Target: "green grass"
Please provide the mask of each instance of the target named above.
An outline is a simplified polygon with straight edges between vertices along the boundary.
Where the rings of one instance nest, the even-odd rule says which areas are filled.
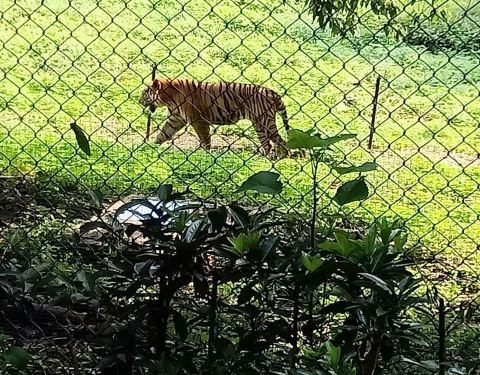
[[[414,242],[420,239],[427,250],[447,254],[449,263],[470,272],[479,268],[480,256],[473,255],[480,228],[477,213],[480,209],[478,149],[480,135],[478,131],[480,66],[474,54],[456,54],[452,49],[433,54],[425,49],[372,34],[378,22],[374,16],[363,17],[367,27],[360,27],[356,38],[342,41],[318,30],[297,2],[252,2],[209,0],[163,0],[155,5],[145,1],[73,1],[71,8],[58,1],[0,1],[0,37],[3,47],[1,61],[0,174],[44,174],[53,182],[68,185],[78,181],[90,188],[100,188],[110,195],[119,196],[135,191],[150,191],[163,181],[173,182],[179,188],[188,187],[198,195],[242,199],[231,192],[253,171],[275,168],[281,173],[286,186],[283,193],[273,201],[305,213],[311,202],[309,169],[306,160],[284,160],[274,163],[251,152],[256,142],[253,130],[245,124],[217,129],[217,138],[224,137],[230,142],[245,133],[247,148],[229,151],[224,147],[208,153],[184,145],[157,147],[143,140],[146,120],[136,99],[150,74],[151,61],[159,62],[158,75],[189,77],[200,80],[251,82],[268,85],[284,95],[293,127],[306,130],[315,128],[327,136],[347,131],[357,133],[360,143],[350,142],[335,151],[338,158],[345,154],[352,163],[376,160],[380,168],[368,177],[373,195],[370,201],[346,209],[365,219],[386,215],[400,215],[408,221]],[[77,155],[74,136],[68,126],[74,120],[89,132],[94,143],[92,157],[86,160]],[[382,77],[374,150],[366,150],[376,74]],[[334,180],[325,168],[322,188],[327,189]],[[160,110],[154,121],[160,124],[165,114]]]

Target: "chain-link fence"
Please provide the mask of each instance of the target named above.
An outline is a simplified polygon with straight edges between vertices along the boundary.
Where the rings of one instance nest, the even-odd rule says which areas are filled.
[[[0,1],[1,76],[0,81],[0,177],[4,185],[0,213],[0,240],[3,247],[26,253],[34,247],[48,256],[52,248],[64,246],[55,235],[94,215],[77,193],[90,189],[93,205],[98,204],[100,193],[108,202],[154,191],[162,183],[172,183],[178,191],[187,188],[198,197],[274,205],[302,217],[312,207],[312,177],[308,159],[301,156],[279,159],[266,158],[257,152],[259,141],[249,120],[233,125],[212,126],[212,150],[203,150],[193,130],[187,126],[171,140],[159,146],[152,142],[167,113],[160,108],[154,113],[151,140],[145,141],[146,117],[137,100],[151,76],[153,63],[158,78],[188,78],[200,81],[253,83],[270,87],[283,96],[291,128],[332,136],[344,132],[357,134],[357,139],[332,150],[328,157],[340,166],[374,161],[379,167],[368,175],[370,199],[343,209],[343,213],[361,222],[383,217],[401,217],[410,231],[410,243],[430,262],[421,268],[429,289],[436,289],[446,301],[449,317],[450,359],[479,339],[479,316],[474,314],[479,298],[480,163],[479,100],[480,3],[464,0],[408,3],[394,19],[404,33],[399,39],[381,31],[385,20],[366,9],[359,11],[354,34],[338,37],[317,28],[303,1],[186,0],[138,1]],[[280,175],[285,188],[276,196],[242,195],[234,191],[252,172],[275,169]],[[324,169],[320,170],[321,205],[327,214],[339,210],[329,205],[328,194],[342,181]],[[75,121],[90,137],[91,157],[83,158],[69,125]],[[70,324],[80,318],[52,308],[46,312],[72,336]],[[72,361],[80,352],[62,340],[54,358]],[[371,149],[369,145],[374,98],[377,103]],[[56,328],[50,337],[47,327],[39,325],[55,347]],[[20,324],[7,312],[12,327]],[[80,354],[87,357],[93,353],[83,349]],[[277,121],[283,139],[287,135]]]

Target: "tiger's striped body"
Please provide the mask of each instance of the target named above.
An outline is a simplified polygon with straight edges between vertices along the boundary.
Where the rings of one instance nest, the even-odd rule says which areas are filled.
[[[171,139],[181,129],[190,123],[200,138],[201,146],[207,149],[211,147],[210,125],[219,125],[234,124],[243,119],[250,120],[253,124],[260,141],[261,146],[266,153],[270,153],[273,144],[278,148],[279,153],[285,155],[287,150],[284,140],[280,137],[276,125],[276,112],[280,113],[286,130],[289,130],[286,109],[280,96],[274,91],[265,87],[251,84],[198,82],[185,79],[163,79],[155,81],[142,92],[139,102],[153,113],[158,106],[165,106],[169,109],[166,121],[157,138],[157,143],[160,144]]]

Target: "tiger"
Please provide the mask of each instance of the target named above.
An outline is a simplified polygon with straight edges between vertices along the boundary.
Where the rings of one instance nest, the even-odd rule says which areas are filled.
[[[274,145],[276,155],[285,156],[290,154],[283,139],[279,134],[276,125],[276,113],[280,114],[285,128],[288,132],[289,126],[286,108],[280,95],[273,90],[263,86],[252,84],[221,82],[216,83],[206,82],[200,82],[188,79],[156,79],[142,91],[139,101],[147,113],[154,113],[157,107],[164,106],[168,108],[167,118],[155,141],[159,145],[173,138],[175,134],[185,126],[190,124],[198,135],[201,148],[211,150],[211,142],[210,125],[220,125],[235,124],[240,120],[250,120],[253,124],[260,142],[259,151],[266,155],[270,154]]]

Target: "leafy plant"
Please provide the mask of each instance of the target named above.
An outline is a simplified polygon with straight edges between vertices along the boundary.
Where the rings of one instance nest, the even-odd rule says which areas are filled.
[[[398,13],[403,9],[398,6],[402,4],[385,0],[368,0],[361,2],[350,0],[340,2],[332,0],[323,1],[321,0],[307,0],[306,2],[316,20],[321,28],[330,28],[333,34],[342,34],[353,33],[358,22],[359,11],[364,7],[369,8],[377,15],[386,17],[388,21],[385,23],[384,28],[387,32],[392,29],[391,20],[395,18]]]
[[[354,364],[353,365],[351,356],[345,354],[340,347],[336,347],[329,341],[317,348],[306,348],[304,352],[305,364],[311,370],[302,372],[300,374],[337,375],[354,375],[358,374]]]
[[[13,338],[0,332],[0,370],[7,371],[9,367],[13,367],[17,370],[22,371],[26,369],[29,362],[31,358],[31,356],[27,351],[20,347],[9,344],[9,340]]]
[[[420,331],[422,326],[413,320],[415,308],[427,302],[426,298],[418,294],[419,281],[408,268],[413,264],[408,258],[405,248],[406,236],[399,221],[389,222],[382,220],[371,226],[367,233],[358,239],[354,239],[342,231],[335,231],[335,241],[321,243],[320,247],[326,250],[333,258],[336,268],[332,274],[334,286],[332,292],[338,299],[323,308],[322,313],[343,316],[343,324],[339,326],[332,340],[333,344],[339,346],[354,357],[361,374],[375,374],[380,373],[391,365],[400,362],[401,355],[416,350],[426,350],[427,344],[423,339]],[[315,281],[315,272],[310,278]]]
[[[330,146],[342,141],[348,140],[356,137],[356,134],[343,134],[326,138],[322,138],[317,135],[311,134],[298,130],[291,130],[288,134],[287,146],[292,149],[308,150],[309,154],[312,171],[312,180],[313,200],[311,226],[311,233],[310,233],[312,249],[315,247],[315,235],[318,206],[319,199],[318,194],[318,172],[320,163],[324,163],[339,175],[356,172],[359,173],[370,171],[376,169],[376,164],[371,162],[362,164],[361,166],[350,166],[344,167],[338,166],[334,166],[324,160],[325,153]],[[333,200],[340,206],[353,202],[363,200],[369,196],[368,188],[362,175],[356,179],[350,181],[343,184],[338,188]]]

